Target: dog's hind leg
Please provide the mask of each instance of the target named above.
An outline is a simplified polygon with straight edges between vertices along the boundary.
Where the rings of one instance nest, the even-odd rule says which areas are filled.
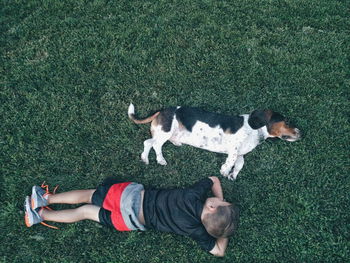
[[[161,112],[157,118],[152,121],[151,128],[152,139],[146,140],[144,143],[145,148],[143,153],[141,157],[145,162],[148,161],[148,154],[152,146],[155,151],[157,162],[162,165],[167,165],[167,163],[163,156],[162,151],[162,147],[165,142],[171,138],[174,131],[173,116],[174,112],[169,113],[166,109],[165,111]]]
[[[153,145],[153,147],[156,153],[156,157],[157,161],[160,165],[167,165],[167,163],[163,156],[162,151],[162,147],[165,142],[170,138],[170,134],[168,133],[163,133],[162,136],[157,137]],[[169,136],[166,136],[167,135]]]
[[[149,164],[149,161],[148,156],[150,151],[153,146],[155,140],[152,138],[150,139],[148,139],[144,141],[144,150],[141,155],[141,157],[142,161],[146,164]]]
[[[162,151],[162,147],[165,142],[171,138],[173,131],[171,130],[167,132],[163,130],[161,126],[158,126],[154,128],[152,133],[154,142],[153,143],[153,149],[155,150],[157,162],[161,165],[167,165],[167,163],[163,156]]]
[[[169,136],[159,136],[159,134],[156,135],[158,136],[155,136],[152,138],[144,141],[144,150],[141,155],[141,157],[142,161],[146,164],[149,164],[149,161],[148,156],[151,149],[153,147],[154,151],[155,150],[157,162],[162,165],[166,165],[167,163],[163,156],[162,152],[162,148],[163,144],[167,141]]]

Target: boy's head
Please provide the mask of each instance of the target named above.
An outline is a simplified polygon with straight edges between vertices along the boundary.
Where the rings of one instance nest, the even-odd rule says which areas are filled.
[[[237,207],[230,203],[223,201],[216,197],[212,197],[206,199],[201,217],[202,222],[206,229],[208,233],[212,236],[216,238],[224,237],[228,237],[232,235],[237,228],[238,224],[239,212]]]

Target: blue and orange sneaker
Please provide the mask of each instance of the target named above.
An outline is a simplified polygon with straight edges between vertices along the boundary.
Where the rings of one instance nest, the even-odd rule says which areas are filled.
[[[32,187],[31,204],[32,209],[35,209],[39,207],[47,207],[48,205],[48,196],[55,193],[58,187],[58,186],[55,187],[52,193],[49,190],[49,186],[45,184],[45,182],[40,186],[34,186]]]
[[[24,206],[25,212],[25,223],[27,227],[30,227],[36,224],[43,222],[43,220],[41,216],[39,214],[41,209],[44,209],[42,208],[32,209],[31,205],[31,201],[29,196],[27,196],[25,200]]]
[[[27,227],[30,227],[34,225],[39,223],[50,228],[57,229],[59,228],[54,226],[49,225],[44,222],[42,217],[41,214],[44,209],[52,210],[52,209],[46,206],[47,207],[39,207],[35,209],[32,209],[32,202],[30,197],[28,195],[25,200],[24,209],[25,207],[25,223]]]
[[[31,207],[34,211],[36,208],[43,207],[44,207],[48,205],[48,197],[50,193],[43,188],[39,186],[34,186],[32,187],[31,202]]]

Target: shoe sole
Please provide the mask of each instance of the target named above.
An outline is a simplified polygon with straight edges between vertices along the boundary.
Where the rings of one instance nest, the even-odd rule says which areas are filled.
[[[38,199],[37,198],[36,188],[35,190],[36,186],[33,186],[32,188],[31,203],[31,207],[33,210],[37,208],[37,203],[34,201]]]
[[[30,206],[31,203],[29,199],[29,196],[27,196],[25,202],[25,223],[27,227],[31,227],[33,225],[30,222],[30,220],[29,215],[31,211],[31,206],[30,208],[31,204]]]

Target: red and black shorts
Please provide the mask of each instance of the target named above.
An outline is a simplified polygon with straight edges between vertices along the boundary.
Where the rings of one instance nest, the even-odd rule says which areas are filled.
[[[144,230],[144,226],[139,223],[138,216],[139,210],[141,206],[141,192],[143,189],[143,185],[131,182],[121,182],[112,178],[108,178],[99,186],[98,186],[92,197],[92,204],[101,207],[99,211],[99,220],[101,224],[113,227],[119,231]]]

